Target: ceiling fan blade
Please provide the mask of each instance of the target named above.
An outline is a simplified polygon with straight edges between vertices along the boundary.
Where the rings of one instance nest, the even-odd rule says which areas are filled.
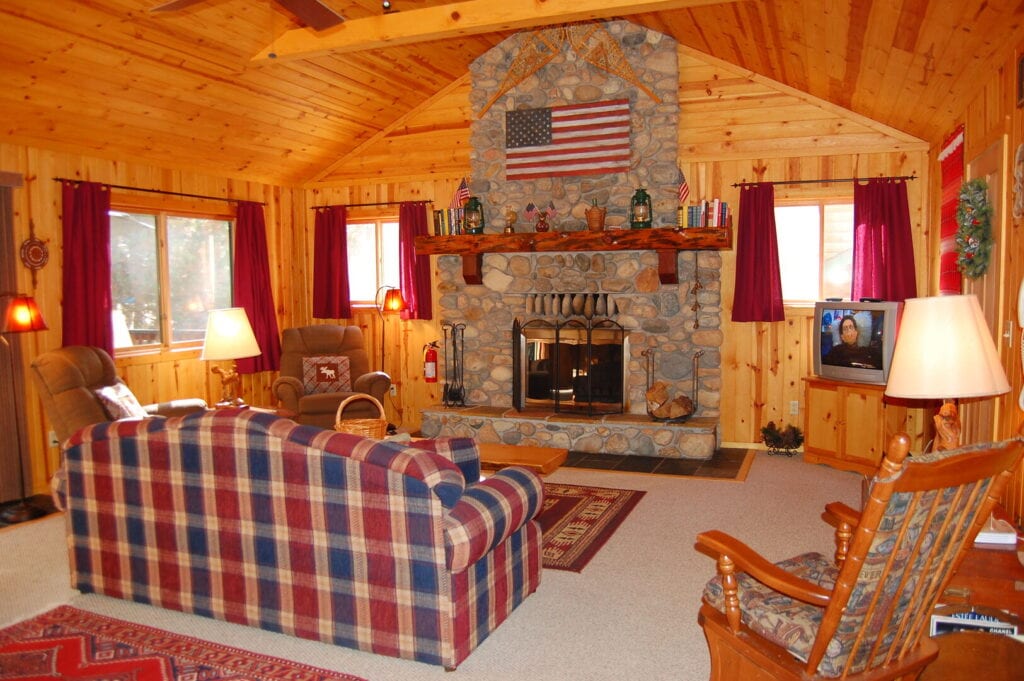
[[[170,0],[150,8],[149,12],[173,11],[182,9],[202,1],[203,0]]]
[[[344,17],[318,0],[275,0],[282,6],[290,12],[304,24],[318,31],[334,26],[344,21]]]

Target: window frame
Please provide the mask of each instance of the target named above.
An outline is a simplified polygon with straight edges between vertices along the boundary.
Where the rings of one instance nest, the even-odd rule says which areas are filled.
[[[191,217],[227,221],[229,226],[230,261],[232,270],[230,279],[233,283],[234,256],[237,219],[236,203],[230,202],[213,204],[202,200],[183,199],[169,195],[137,195],[112,192],[109,210],[131,213],[144,213],[156,216],[156,236],[158,283],[160,306],[159,324],[160,332],[160,342],[147,345],[114,348],[114,359],[123,357],[150,356],[181,352],[199,352],[203,344],[202,339],[172,342],[170,310],[170,282],[169,259],[167,247],[167,217]]]
[[[825,213],[824,206],[829,205],[853,205],[853,193],[852,189],[827,192],[815,191],[800,191],[788,192],[782,197],[776,196],[774,207],[818,206],[819,210],[818,276],[818,295],[820,301],[823,289],[825,241],[824,237],[825,223]],[[784,307],[797,309],[808,308],[813,308],[816,301],[788,300],[784,298],[783,303]],[[776,238],[778,239],[778,224],[776,224]]]

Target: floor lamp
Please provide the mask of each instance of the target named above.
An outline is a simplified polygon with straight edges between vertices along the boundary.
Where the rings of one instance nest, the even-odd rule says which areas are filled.
[[[213,367],[212,372],[221,376],[221,398],[216,407],[242,407],[244,402],[238,394],[238,388],[241,380],[234,360],[261,355],[261,351],[244,308],[236,308],[210,310],[200,360],[231,360],[231,366],[226,370],[219,366]]]
[[[375,305],[381,320],[382,329],[381,336],[381,371],[384,371],[385,343],[385,332],[386,326],[384,315],[386,313],[392,314],[405,310],[407,307],[399,289],[395,287],[384,285],[379,288],[375,296]]]
[[[892,397],[925,400],[943,399],[944,403],[935,417],[936,435],[934,449],[938,451],[953,449],[960,445],[961,424],[955,401],[959,398],[986,397],[1008,392],[1010,387],[986,321],[977,299],[973,294],[908,299],[905,303],[886,388],[885,394]]]
[[[17,452],[21,499],[18,503],[5,509],[0,515],[0,520],[11,524],[23,522],[44,515],[45,511],[32,505],[29,501],[25,483],[25,467],[21,447],[21,419],[15,374],[14,351],[7,338],[7,334],[39,331],[48,329],[33,297],[22,294],[6,294],[10,299],[0,329],[0,337],[7,348],[10,361],[10,368],[12,387],[12,393],[14,397],[15,447]]]

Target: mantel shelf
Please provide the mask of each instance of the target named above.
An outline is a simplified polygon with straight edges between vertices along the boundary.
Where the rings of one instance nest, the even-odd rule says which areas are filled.
[[[468,235],[428,236],[415,237],[416,254],[462,255],[464,280],[468,284],[482,284],[482,253],[611,251],[632,250],[656,250],[659,255],[659,276],[662,284],[678,284],[677,252],[687,250],[729,250],[732,246],[731,228],[689,229],[667,227],[635,230],[618,229],[597,232],[589,231]]]

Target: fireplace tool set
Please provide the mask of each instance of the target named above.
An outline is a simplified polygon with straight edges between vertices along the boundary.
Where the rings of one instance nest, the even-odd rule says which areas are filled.
[[[463,382],[464,374],[464,332],[466,327],[464,323],[453,324],[445,323],[442,327],[444,334],[445,381],[442,391],[442,403],[444,407],[465,406],[465,390]]]
[[[673,398],[670,393],[668,384],[662,381],[653,382],[655,348],[647,348],[641,353],[645,360],[646,382],[646,397],[647,413],[653,420],[662,422],[681,423],[686,422],[698,409],[698,360],[704,354],[704,350],[698,350],[693,356],[691,397],[680,395]]]

